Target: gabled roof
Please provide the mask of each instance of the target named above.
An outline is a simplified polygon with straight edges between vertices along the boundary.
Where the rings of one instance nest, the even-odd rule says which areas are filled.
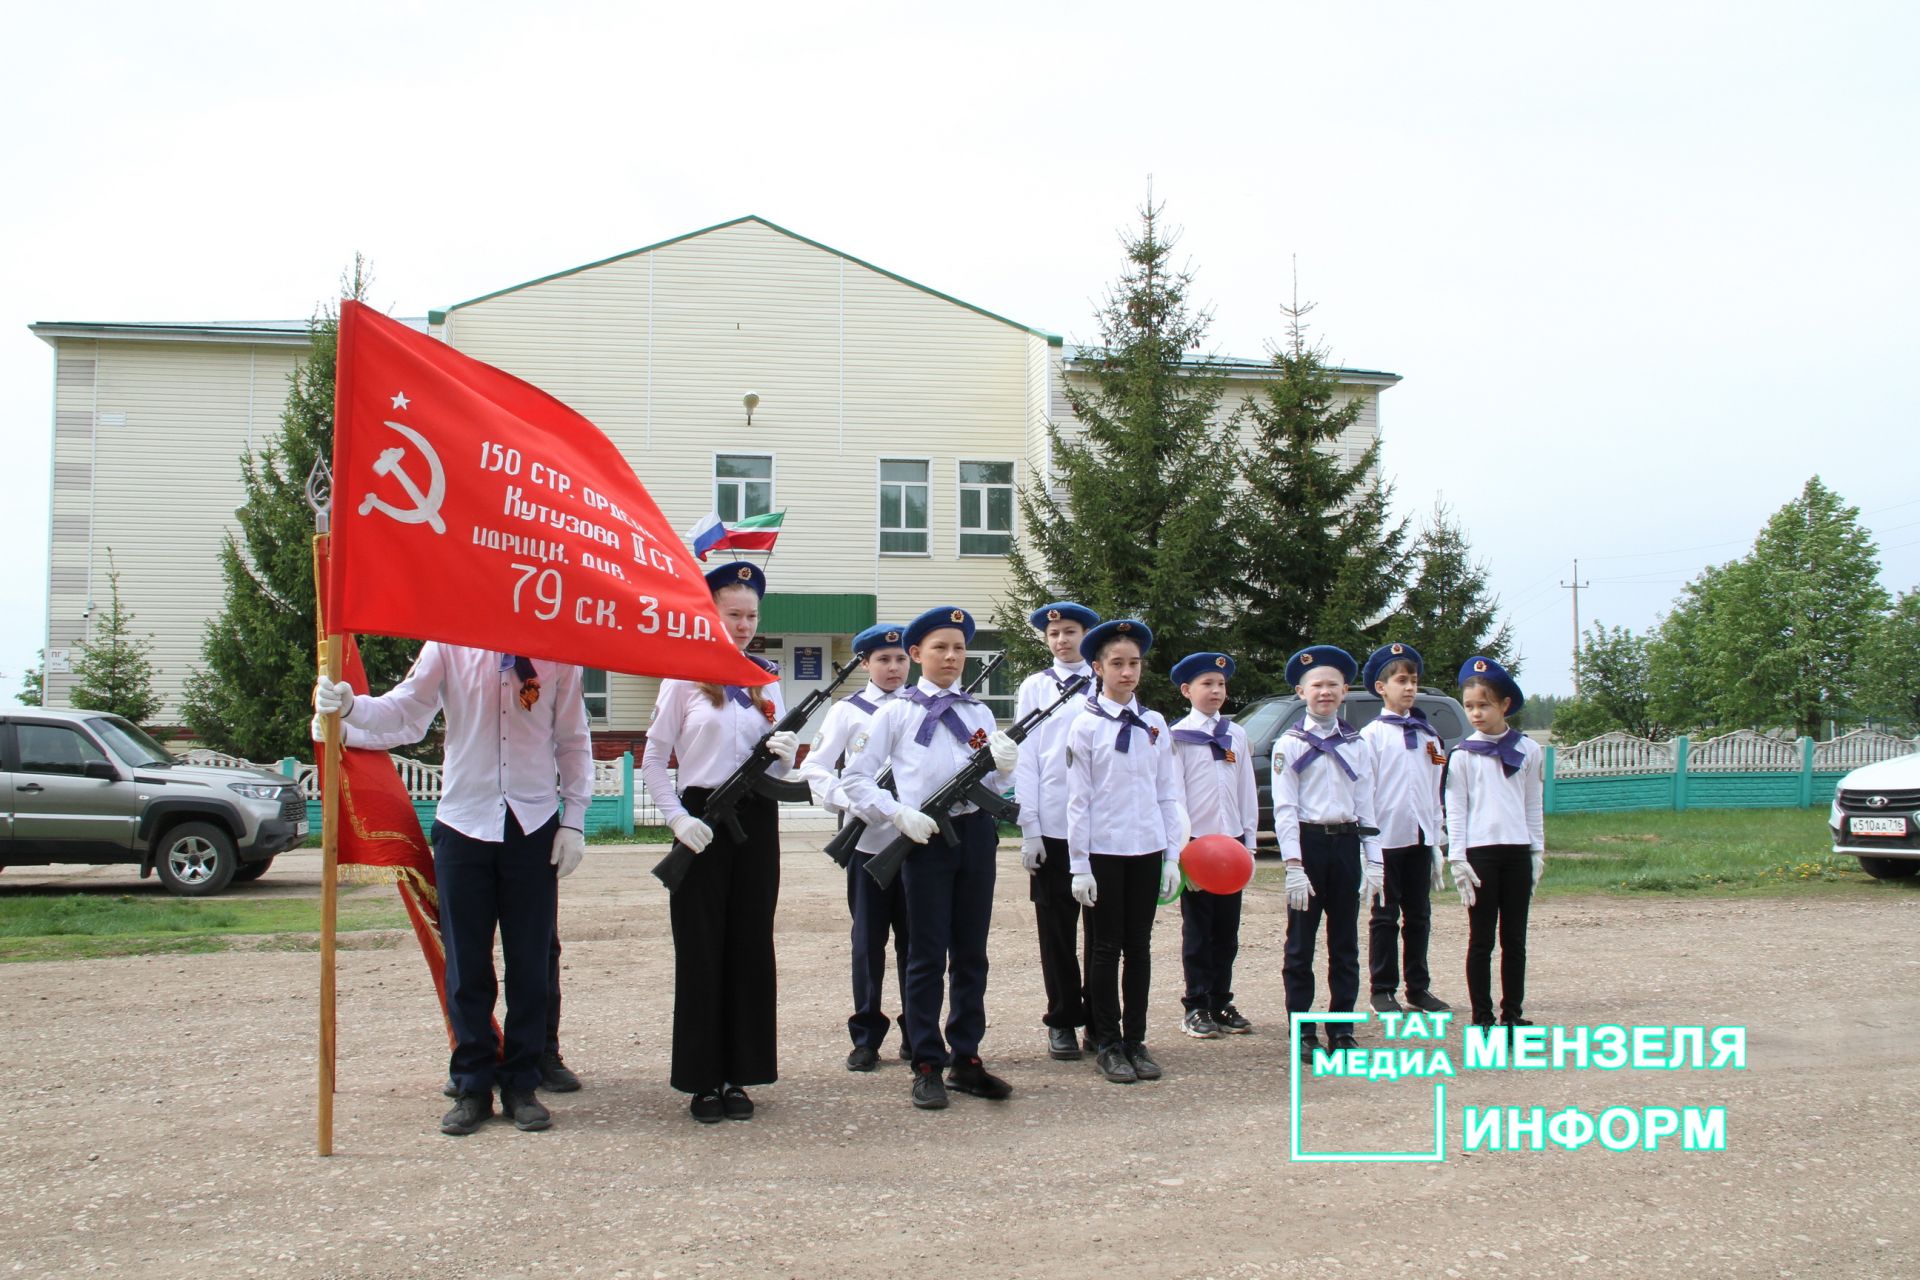
[[[1027,333],[1042,337],[1055,347],[1062,344],[1062,338],[1047,331],[1020,323],[799,234],[756,215],[746,215],[639,248],[499,289],[429,313],[429,323],[443,323],[447,313],[516,291],[610,264],[717,231],[747,223],[754,223],[937,298]]]
[[[1204,367],[1229,377],[1257,379],[1278,376],[1278,372],[1272,360],[1245,357],[1187,356],[1181,363],[1196,369]],[[1390,387],[1402,380],[1402,376],[1391,372],[1338,366],[1325,366],[1326,372],[1342,383]],[[1099,349],[1079,346],[1066,346],[1063,351],[1063,362],[1070,367],[1079,361],[1099,356]]]
[[[62,338],[228,343],[250,345],[307,346],[310,340],[310,322],[304,319],[248,322],[37,322],[29,325],[30,332],[51,344]],[[399,317],[400,322],[423,332],[427,325],[424,317]]]

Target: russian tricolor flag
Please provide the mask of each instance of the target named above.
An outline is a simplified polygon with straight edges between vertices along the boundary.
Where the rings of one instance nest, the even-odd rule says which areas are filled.
[[[697,559],[704,561],[709,551],[726,542],[727,530],[716,511],[703,518],[688,534],[689,543]]]

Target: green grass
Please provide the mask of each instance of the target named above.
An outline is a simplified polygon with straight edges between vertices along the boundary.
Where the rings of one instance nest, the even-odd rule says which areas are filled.
[[[318,899],[281,897],[250,899],[220,898],[201,900],[168,897],[157,891],[143,894],[72,894],[0,893],[0,962],[217,951],[240,945],[310,947],[319,928]],[[396,892],[385,886],[342,886],[337,927],[343,933],[404,928],[408,923]]]
[[[1658,812],[1553,815],[1547,818],[1548,869],[1538,891],[1544,896],[1590,893],[1729,896],[1846,886],[1876,886],[1893,891],[1920,890],[1920,880],[1877,882],[1862,872],[1855,857],[1833,854],[1824,806],[1815,809],[1695,810],[1684,813]],[[1258,874],[1278,888],[1285,874],[1270,862]]]
[[[613,831],[603,831],[588,835],[585,841],[590,846],[616,844],[670,844],[673,839],[672,832],[665,826],[652,827],[638,826],[631,835]]]

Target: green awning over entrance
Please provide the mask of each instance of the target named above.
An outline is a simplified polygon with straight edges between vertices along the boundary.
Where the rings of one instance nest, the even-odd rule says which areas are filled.
[[[876,623],[876,597],[871,594],[813,594],[770,592],[762,600],[759,631],[773,634],[854,634]]]

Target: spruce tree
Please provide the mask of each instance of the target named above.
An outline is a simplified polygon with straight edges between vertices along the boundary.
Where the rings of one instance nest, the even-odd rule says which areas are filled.
[[[1031,671],[1049,660],[1026,620],[1031,609],[1054,598],[1073,598],[1107,617],[1139,616],[1157,635],[1148,667],[1164,675],[1181,655],[1219,642],[1222,572],[1230,565],[1225,496],[1230,477],[1231,425],[1215,423],[1226,381],[1209,360],[1189,358],[1204,342],[1211,316],[1190,303],[1193,274],[1170,261],[1177,237],[1165,232],[1162,205],[1142,206],[1138,231],[1123,238],[1127,265],[1098,313],[1101,344],[1078,355],[1086,381],[1067,381],[1064,390],[1078,423],[1074,431],[1047,424],[1055,475],[1034,477],[1018,493],[1025,533],[1008,557],[1012,592],[994,612],[1014,662]]]
[[[44,705],[45,649],[37,651],[37,663],[23,673],[21,690],[15,695],[17,701],[29,707],[38,707]]]
[[[1520,669],[1509,625],[1499,620],[1499,604],[1488,588],[1486,564],[1473,558],[1467,535],[1446,504],[1438,501],[1410,552],[1412,580],[1384,631],[1420,650],[1425,664],[1427,684],[1451,689],[1462,663],[1476,655],[1491,656],[1517,675]]]
[[[1246,699],[1281,690],[1287,657],[1308,643],[1336,644],[1360,656],[1376,641],[1403,579],[1407,525],[1388,515],[1389,489],[1376,479],[1379,441],[1350,462],[1338,448],[1365,408],[1360,398],[1341,400],[1337,378],[1326,366],[1323,352],[1307,342],[1305,319],[1314,304],[1282,306],[1289,323],[1287,340],[1273,358],[1274,375],[1248,403],[1249,441],[1235,455],[1241,482],[1228,498],[1236,546],[1230,645],[1239,662],[1234,696]]]
[[[258,452],[242,452],[240,465],[245,501],[236,514],[238,533],[230,532],[220,552],[225,587],[223,611],[206,626],[202,648],[205,666],[188,679],[183,714],[197,737],[216,750],[258,761],[310,754],[310,694],[317,670],[314,581],[312,562],[313,515],[305,500],[305,481],[317,458],[331,457],[339,308],[331,303],[317,310],[309,325],[311,348],[290,375],[290,389],[277,439]],[[372,688],[383,691],[402,676],[418,649],[417,642],[365,636],[360,647]],[[372,281],[360,256],[342,279],[343,296],[364,301]]]
[[[152,637],[135,633],[132,626],[135,615],[123,605],[119,589],[119,576],[110,547],[107,552],[109,599],[106,610],[91,621],[87,638],[76,646],[73,662],[75,681],[68,698],[76,709],[102,711],[123,717],[137,725],[145,725],[159,709],[160,700],[153,686]]]

